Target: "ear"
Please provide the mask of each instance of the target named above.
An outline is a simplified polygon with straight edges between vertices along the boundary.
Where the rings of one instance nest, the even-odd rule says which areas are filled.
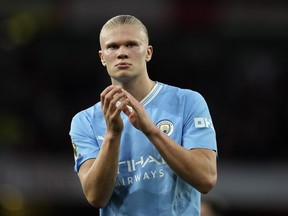
[[[151,60],[153,52],[153,47],[150,45],[149,44],[146,52],[146,59],[145,57],[146,62],[149,62]]]
[[[98,53],[103,66],[105,67],[106,65],[106,63],[103,57],[103,53],[102,50],[99,50]]]

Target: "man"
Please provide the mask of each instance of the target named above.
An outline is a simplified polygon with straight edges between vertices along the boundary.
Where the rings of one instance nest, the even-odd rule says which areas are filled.
[[[101,29],[100,36],[100,47],[99,56],[111,79],[111,85],[104,89],[100,96],[101,101],[75,115],[72,120],[70,134],[75,152],[75,170],[78,174],[84,194],[90,204],[100,209],[100,215],[126,215],[130,216],[153,215],[159,216],[184,215],[200,216],[200,201],[201,193],[207,193],[216,185],[217,175],[216,157],[217,151],[216,136],[207,104],[202,96],[197,92],[172,86],[150,79],[147,70],[147,64],[152,58],[153,49],[149,42],[147,29],[140,20],[133,16],[127,15],[119,15],[108,20]]]

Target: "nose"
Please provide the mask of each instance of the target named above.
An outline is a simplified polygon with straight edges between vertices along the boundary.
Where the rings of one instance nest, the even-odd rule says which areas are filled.
[[[128,56],[127,49],[125,47],[121,46],[118,51],[117,58],[119,59],[128,58]]]

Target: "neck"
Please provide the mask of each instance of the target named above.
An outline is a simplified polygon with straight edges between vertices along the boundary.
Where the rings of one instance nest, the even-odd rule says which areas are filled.
[[[133,81],[121,82],[122,83],[117,82],[114,80],[115,81],[111,83],[114,85],[120,85],[133,96],[139,101],[141,101],[147,96],[154,86],[155,85],[155,81],[151,80],[148,76],[146,79],[133,79]]]

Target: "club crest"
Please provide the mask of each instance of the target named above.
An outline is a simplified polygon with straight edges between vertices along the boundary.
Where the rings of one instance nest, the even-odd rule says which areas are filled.
[[[174,130],[174,126],[172,122],[168,120],[160,120],[162,121],[158,122],[156,126],[165,134],[169,136],[171,135]]]

